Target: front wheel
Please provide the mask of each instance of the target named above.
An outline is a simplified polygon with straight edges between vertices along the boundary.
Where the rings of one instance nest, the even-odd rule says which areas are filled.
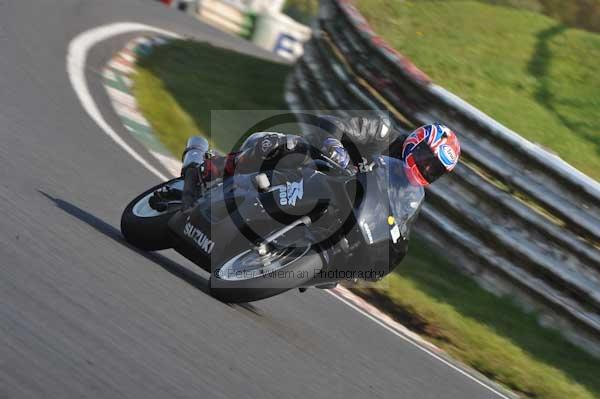
[[[308,244],[301,247],[276,248],[264,255],[260,255],[255,249],[247,250],[226,261],[221,267],[213,271],[210,282],[211,294],[221,301],[230,303],[249,302],[267,298],[304,285],[311,280],[324,267],[323,258]]]
[[[163,211],[159,211],[153,208],[150,204],[150,200],[156,191],[166,187],[176,192],[182,189],[183,183],[181,179],[174,179],[170,181],[163,183],[152,188],[141,194],[128,204],[123,213],[121,220],[121,231],[126,241],[131,244],[140,249],[148,251],[154,251],[167,249],[173,246],[173,239],[168,227],[168,222],[175,213],[180,210],[181,206],[167,206]]]

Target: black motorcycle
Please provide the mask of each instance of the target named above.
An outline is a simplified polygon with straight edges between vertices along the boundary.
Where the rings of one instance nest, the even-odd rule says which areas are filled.
[[[309,287],[330,288],[342,280],[377,280],[389,273],[397,256],[406,252],[410,228],[419,210],[424,191],[407,183],[400,160],[382,155],[360,165],[359,172],[349,172],[318,151],[312,151],[308,161],[294,167],[260,170],[250,173],[237,173],[227,178],[206,182],[199,180],[199,167],[185,168],[190,164],[201,165],[209,145],[204,139],[196,137],[189,140],[184,155],[184,175],[153,187],[135,198],[124,210],[121,222],[122,233],[128,242],[143,250],[153,251],[172,248],[211,274],[210,283],[211,294],[224,302],[249,302],[273,296],[293,288],[305,289]]]

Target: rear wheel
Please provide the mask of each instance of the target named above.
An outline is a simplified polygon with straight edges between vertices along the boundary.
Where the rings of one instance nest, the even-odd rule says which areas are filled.
[[[162,207],[151,206],[151,201],[156,191],[165,188],[171,189],[175,192],[182,190],[183,183],[181,179],[175,179],[170,181],[156,186],[139,195],[127,206],[122,215],[121,222],[121,231],[126,241],[138,248],[149,251],[153,251],[167,249],[173,246],[173,239],[168,227],[168,223],[171,217],[181,208],[177,201],[170,205]],[[158,208],[162,210],[154,209]]]
[[[219,268],[213,271],[210,282],[212,295],[224,302],[249,302],[273,296],[294,288],[302,286],[311,280],[323,268],[323,260],[308,242],[304,245],[289,247],[277,247],[262,256],[255,248],[247,250],[233,257],[227,261]]]

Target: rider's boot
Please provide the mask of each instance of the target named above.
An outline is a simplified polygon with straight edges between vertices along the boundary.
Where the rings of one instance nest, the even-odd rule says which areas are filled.
[[[201,137],[195,136],[190,138],[189,138],[182,156],[182,169],[181,173],[184,180],[184,186],[182,194],[182,204],[184,210],[192,206],[196,200],[198,187],[201,181],[201,171],[206,158],[209,153],[209,146],[207,140]]]

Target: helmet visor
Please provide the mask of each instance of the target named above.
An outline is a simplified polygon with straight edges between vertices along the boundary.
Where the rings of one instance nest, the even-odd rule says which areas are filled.
[[[446,169],[437,156],[431,149],[425,140],[424,140],[416,146],[412,151],[415,162],[421,174],[430,184],[446,173]]]

